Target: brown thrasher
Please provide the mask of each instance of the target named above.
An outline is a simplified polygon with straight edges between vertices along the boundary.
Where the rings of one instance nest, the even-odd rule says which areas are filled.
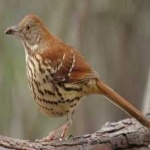
[[[77,50],[70,46],[66,44],[62,41],[50,33],[42,21],[39,17],[33,14],[28,14],[18,25],[10,27],[4,32],[7,34],[11,34],[15,35],[20,38],[22,42],[25,49],[27,74],[29,82],[30,89],[33,97],[38,106],[42,111],[50,116],[59,117],[67,115],[67,122],[55,130],[50,133],[44,140],[49,140],[54,139],[59,137],[63,138],[69,127],[72,123],[72,119],[74,112],[82,97],[92,94],[100,94],[104,95],[111,101],[126,112],[138,120],[142,124],[147,127],[150,127],[150,121],[139,111],[127,101],[104,83],[100,80],[97,73],[93,69],[86,61]]]

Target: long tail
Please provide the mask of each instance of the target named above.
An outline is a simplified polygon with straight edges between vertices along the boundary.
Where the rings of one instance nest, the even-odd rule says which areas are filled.
[[[97,85],[100,90],[102,93],[103,94],[112,102],[115,103],[118,107],[119,105],[119,108],[124,109],[122,110],[129,114],[136,119],[143,125],[149,128],[150,128],[150,121],[138,110],[130,103],[114,91],[104,83],[102,81],[98,80],[97,81]]]

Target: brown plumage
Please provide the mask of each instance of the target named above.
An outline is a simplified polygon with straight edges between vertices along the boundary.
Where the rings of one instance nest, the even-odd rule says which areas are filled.
[[[45,26],[41,19],[37,16],[33,14],[28,14],[17,26],[10,27],[6,30],[5,34],[11,34],[15,35],[21,39],[25,49],[27,74],[32,95],[38,106],[43,112],[51,116],[56,117],[67,115],[68,121],[63,125],[59,128],[50,133],[48,137],[43,140],[50,140],[59,137],[63,138],[68,129],[72,122],[72,117],[74,112],[82,97],[86,96],[90,94],[102,94],[109,98],[115,104],[126,112],[131,115],[135,118],[142,124],[147,127],[150,127],[150,122],[138,110],[127,101],[115,92],[100,80],[97,73],[93,69],[86,61],[77,50],[61,41],[61,40],[52,35]]]

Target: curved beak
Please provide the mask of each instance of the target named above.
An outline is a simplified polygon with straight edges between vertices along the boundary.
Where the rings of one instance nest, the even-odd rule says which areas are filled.
[[[6,34],[18,35],[19,34],[19,30],[18,26],[10,26],[12,27],[8,27],[4,32]]]

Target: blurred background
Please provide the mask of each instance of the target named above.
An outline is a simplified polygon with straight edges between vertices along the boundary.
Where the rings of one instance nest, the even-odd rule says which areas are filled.
[[[66,118],[51,118],[40,113],[30,95],[25,68],[25,61],[24,50],[20,40],[12,36],[8,36],[4,35],[4,31],[7,27],[17,23],[26,15],[30,13],[35,13],[41,17],[52,33],[56,35],[79,50],[100,75],[100,78],[121,95],[127,99],[139,109],[144,112],[147,112],[150,106],[149,89],[150,91],[150,6],[150,0],[75,0],[12,0],[0,0],[0,134],[25,139],[32,139],[41,138],[49,133],[53,129],[65,122]],[[125,113],[111,103],[104,97],[96,95],[92,95],[84,99],[76,111],[70,133],[74,135],[79,135],[93,132],[101,128],[104,123],[112,121],[116,121],[129,117]]]

